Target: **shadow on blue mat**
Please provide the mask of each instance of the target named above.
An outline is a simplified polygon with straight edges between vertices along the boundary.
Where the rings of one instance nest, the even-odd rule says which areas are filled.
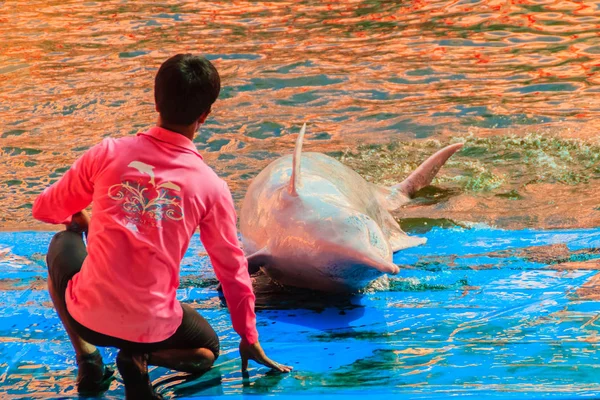
[[[276,287],[263,276],[256,279],[258,324],[262,343],[272,357],[295,366],[291,375],[271,375],[265,368],[254,365],[249,379],[242,379],[237,351],[238,338],[230,326],[228,314],[216,292],[216,280],[197,237],[183,260],[179,299],[192,304],[213,324],[221,339],[223,351],[216,368],[198,380],[187,380],[185,375],[157,368],[150,373],[154,384],[165,398],[207,398],[225,395],[235,398],[250,394],[255,398],[280,393],[291,399],[318,396],[322,398],[388,398],[392,395],[404,398],[424,399],[457,396],[507,398],[566,398],[600,396],[598,336],[600,281],[594,278],[600,268],[600,229],[549,231],[504,231],[482,227],[470,229],[434,229],[425,234],[428,244],[395,254],[395,262],[405,266],[397,277],[377,282],[364,294],[345,298]],[[44,254],[52,234],[36,232],[0,233],[0,398],[55,399],[76,397],[74,356],[67,337],[53,309],[46,290]],[[108,399],[122,398],[124,391],[118,379],[104,397]],[[103,350],[106,362],[114,362],[115,350]]]

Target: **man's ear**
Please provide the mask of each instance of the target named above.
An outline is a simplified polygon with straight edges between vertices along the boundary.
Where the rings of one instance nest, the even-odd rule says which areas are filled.
[[[211,112],[211,110],[210,108],[199,117],[198,122],[199,124],[203,124],[206,120]]]

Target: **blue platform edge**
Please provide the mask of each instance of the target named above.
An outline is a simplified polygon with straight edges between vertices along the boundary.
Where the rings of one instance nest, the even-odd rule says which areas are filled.
[[[600,309],[600,286],[596,294],[594,278],[600,267],[600,229],[544,231],[531,230],[505,231],[482,226],[470,228],[433,229],[423,235],[429,240],[425,245],[396,253],[394,262],[405,267],[398,276],[377,284],[362,294],[345,299],[319,294],[273,289],[264,279],[256,281],[258,329],[263,346],[271,358],[293,366],[295,372],[285,375],[270,374],[267,369],[252,363],[248,378],[242,377],[237,350],[238,339],[230,324],[228,312],[215,290],[217,282],[197,235],[182,262],[182,276],[178,299],[191,304],[212,323],[221,340],[222,353],[213,370],[199,378],[186,381],[186,375],[159,368],[151,369],[152,383],[165,398],[207,399],[220,397],[260,399],[277,395],[289,400],[310,398],[337,399],[373,398],[434,399],[453,397],[555,399],[600,397],[598,336]],[[45,286],[46,273],[44,257],[52,232],[4,232],[0,234],[0,398],[54,399],[77,398],[75,387],[76,364],[68,339],[51,305]],[[118,376],[103,398],[123,399],[123,387]],[[101,349],[106,363],[114,363],[115,349]]]

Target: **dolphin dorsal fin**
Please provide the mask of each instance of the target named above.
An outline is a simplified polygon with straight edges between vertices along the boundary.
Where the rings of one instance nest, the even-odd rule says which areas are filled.
[[[304,123],[300,132],[297,138],[294,152],[293,157],[293,164],[291,178],[289,186],[289,191],[291,195],[296,196],[298,195],[297,189],[300,184],[301,160],[301,156],[302,150],[303,140],[306,129],[306,123]]]

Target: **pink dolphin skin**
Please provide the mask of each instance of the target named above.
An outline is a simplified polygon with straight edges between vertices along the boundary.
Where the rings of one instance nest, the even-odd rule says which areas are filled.
[[[251,271],[260,269],[279,284],[330,292],[353,292],[364,288],[372,281],[385,274],[396,274],[400,270],[392,261],[393,252],[425,243],[426,239],[406,235],[390,213],[408,202],[416,191],[430,184],[435,175],[448,159],[461,148],[462,144],[450,145],[431,156],[404,181],[391,187],[382,187],[368,182],[355,172],[334,159],[321,153],[302,153],[302,143],[306,127],[305,123],[298,137],[294,154],[281,157],[270,164],[253,180],[244,199],[240,215],[240,231]]]

